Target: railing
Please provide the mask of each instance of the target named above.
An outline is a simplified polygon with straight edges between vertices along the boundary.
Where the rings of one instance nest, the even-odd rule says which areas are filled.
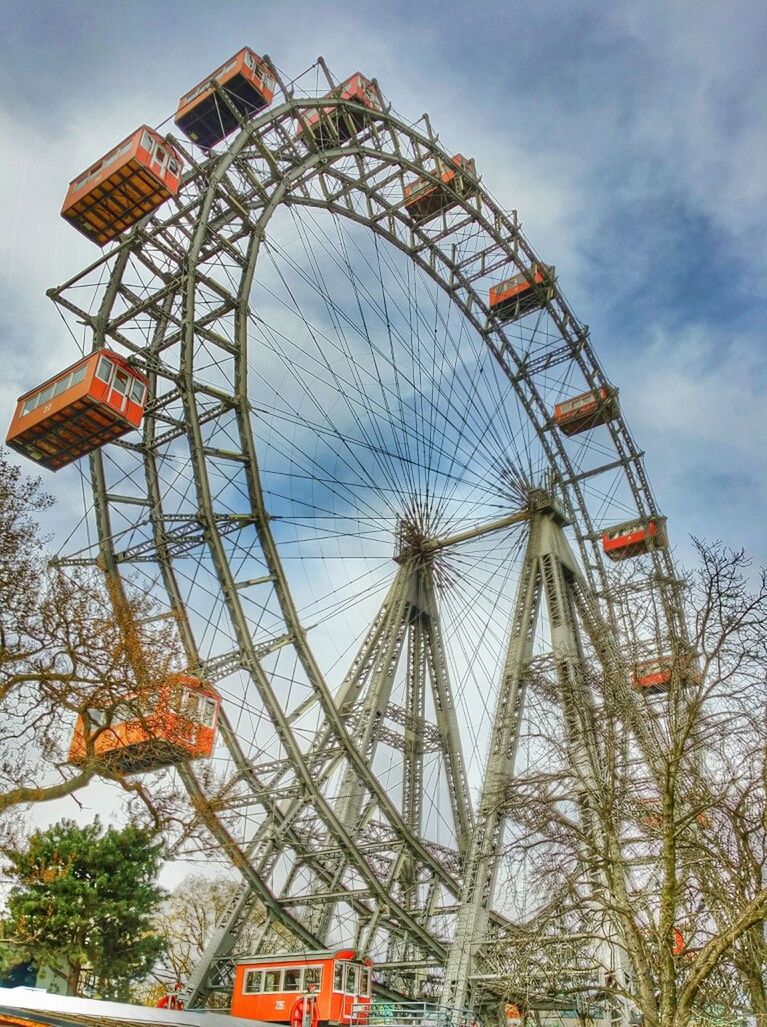
[[[472,1010],[446,1006],[422,1001],[398,1002],[383,1000],[373,1000],[372,1003],[355,1003],[352,1007],[351,1024],[360,1027],[470,1027],[478,1025],[478,1021]]]

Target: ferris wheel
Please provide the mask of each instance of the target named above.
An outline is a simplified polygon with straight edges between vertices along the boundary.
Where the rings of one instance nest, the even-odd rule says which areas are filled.
[[[640,750],[654,744],[639,710],[649,688],[661,687],[669,652],[685,631],[665,527],[618,399],[593,350],[588,329],[569,309],[552,258],[534,252],[515,216],[488,193],[474,160],[445,149],[425,116],[411,124],[393,110],[375,81],[357,73],[339,84],[322,60],[292,82],[247,48],[181,99],[177,123],[192,142],[143,127],[72,185],[64,214],[101,245],[118,239],[103,255],[50,294],[86,351],[60,391],[63,397],[89,360],[112,359],[106,388],[136,401],[141,434],[111,424],[106,438],[68,450],[67,460],[89,451],[95,541],[61,562],[92,562],[151,597],[160,615],[176,622],[191,673],[220,699],[215,747],[204,762],[178,760],[174,766],[207,828],[244,880],[189,990],[196,1000],[231,981],[238,939],[256,904],[269,914],[256,947],[269,952],[275,925],[302,950],[350,945],[373,960],[381,988],[400,994],[439,993],[464,1006],[482,943],[508,926],[525,901],[502,876],[512,826],[502,806],[505,783],[516,767],[544,759],[530,725],[536,717],[562,717],[569,759],[594,764],[593,712],[598,705],[583,670],[589,659],[611,667]],[[106,176],[132,158],[145,166],[121,177],[155,175],[127,216],[112,208]],[[647,615],[628,625],[617,600],[615,569],[629,559],[637,568],[632,587]],[[16,425],[18,448],[55,467],[39,433],[31,443]],[[249,79],[263,102],[247,104],[232,78]],[[20,400],[20,418],[44,401],[43,387]],[[546,704],[527,686],[537,675],[548,682]]]

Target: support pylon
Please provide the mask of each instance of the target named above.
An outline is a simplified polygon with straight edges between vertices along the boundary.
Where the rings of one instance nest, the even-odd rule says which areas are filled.
[[[420,836],[422,823],[423,765],[438,744],[450,799],[457,852],[465,854],[473,822],[457,720],[443,643],[431,555],[405,549],[397,556],[398,571],[378,613],[335,697],[351,738],[368,763],[373,762],[379,744],[394,742],[383,724],[391,710],[392,690],[399,667],[405,663],[404,703],[401,710],[403,775],[402,818],[409,829]],[[188,985],[184,997],[194,1004],[202,1004],[215,981],[217,965],[225,968],[244,924],[257,906],[257,898],[249,886],[243,884],[227,910]],[[335,789],[334,811],[345,830],[354,835],[375,815],[375,801],[348,765]],[[347,867],[342,853],[325,858],[327,899],[316,902],[311,911],[310,929],[324,943],[331,931],[337,899]],[[307,803],[298,797],[286,810],[283,825],[266,825],[254,840],[259,844],[250,854],[257,866],[267,869],[286,842],[284,834],[304,811]],[[417,863],[404,849],[394,859],[388,885],[406,907],[417,908]],[[356,937],[345,941],[366,952],[380,926],[380,913],[361,923]],[[406,931],[399,940],[392,931],[388,958],[402,961],[418,954],[411,951]],[[321,780],[329,786],[340,765],[330,757],[319,772]],[[327,728],[319,728],[312,749],[321,753],[331,736]],[[434,710],[435,725],[426,724],[427,692]],[[427,913],[439,889],[431,884],[426,901]],[[429,733],[431,750],[425,744]]]
[[[529,534],[518,589],[509,642],[494,717],[489,750],[475,828],[465,868],[459,913],[446,967],[442,1001],[452,1008],[465,1008],[473,1002],[472,977],[480,945],[486,940],[507,815],[507,789],[513,776],[525,699],[526,673],[533,654],[533,640],[542,598],[545,597],[560,703],[564,720],[569,761],[577,783],[576,796],[585,831],[598,838],[599,824],[589,801],[602,768],[594,706],[587,684],[585,661],[576,615],[576,595],[581,602],[586,586],[563,532],[566,520],[557,503],[546,493],[535,490],[530,495]],[[627,1011],[622,1011],[617,1019],[627,1020]],[[611,952],[611,962],[616,962],[616,952]]]

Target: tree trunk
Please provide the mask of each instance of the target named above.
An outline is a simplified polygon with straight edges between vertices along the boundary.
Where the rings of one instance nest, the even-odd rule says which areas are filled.
[[[747,983],[752,1013],[757,1027],[767,1027],[767,987],[762,976],[756,973],[749,973]]]
[[[82,966],[78,963],[70,963],[67,975],[67,985],[66,994],[69,996],[77,996],[79,985]]]

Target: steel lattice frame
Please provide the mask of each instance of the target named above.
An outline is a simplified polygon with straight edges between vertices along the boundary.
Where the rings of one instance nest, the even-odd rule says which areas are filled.
[[[159,567],[164,604],[178,625],[190,665],[214,682],[244,670],[280,742],[280,759],[253,759],[231,717],[223,716],[219,734],[235,772],[237,801],[219,815],[209,803],[193,766],[179,768],[183,781],[219,845],[243,874],[244,883],[213,943],[212,955],[225,976],[226,960],[256,899],[305,947],[322,948],[341,916],[358,946],[371,951],[393,989],[413,988],[413,973],[446,967],[456,929],[472,953],[490,928],[478,913],[491,899],[486,893],[467,917],[465,864],[477,837],[446,662],[433,571],[422,550],[401,548],[395,579],[337,695],[332,694],[297,611],[264,498],[247,380],[251,290],[272,217],[282,206],[322,210],[365,227],[402,253],[441,289],[490,350],[536,435],[580,556],[580,616],[602,661],[618,663],[610,569],[605,567],[587,485],[619,478],[636,517],[659,516],[638,448],[620,416],[602,430],[609,441],[602,461],[585,466],[551,421],[551,405],[541,384],[555,368],[594,391],[608,384],[583,326],[555,286],[544,309],[549,329],[523,350],[513,325],[504,327],[487,310],[487,286],[540,260],[511,216],[479,184],[470,196],[455,195],[450,210],[420,225],[402,209],[403,185],[417,175],[436,183],[448,158],[426,119],[414,128],[383,104],[352,139],[323,151],[296,135],[312,108],[334,106],[342,119],[363,109],[342,101],[295,95],[283,84],[284,102],[244,125],[225,151],[192,162],[174,210],[146,220],[110,252],[50,294],[63,312],[86,325],[95,349],[105,345],[127,352],[150,377],[152,395],[140,442],[124,441],[90,457],[98,549],[67,557],[69,563],[97,561],[115,580],[146,562]],[[228,650],[206,655],[196,634],[177,572],[178,560],[203,552],[211,565],[234,643]],[[456,844],[442,847],[422,837],[420,804],[424,752],[438,751],[449,786]],[[678,585],[669,553],[657,550],[648,560],[645,589],[662,639],[684,636]],[[294,727],[304,708],[288,710],[279,693],[274,659],[290,652],[320,713],[312,745],[300,739]],[[404,729],[399,739],[407,783],[401,809],[375,775],[371,755],[387,731],[381,712]],[[194,504],[174,503],[164,467],[181,445],[192,479]],[[232,468],[247,491],[247,510],[221,510],[213,484],[223,467]],[[404,707],[391,703],[391,679],[400,657],[407,659],[408,698]],[[242,599],[247,592],[283,628],[265,633]],[[452,998],[465,996],[471,960],[456,963],[454,947]],[[237,806],[261,812],[249,837],[236,836]],[[207,960],[191,987],[199,999],[212,984]],[[242,579],[238,552],[246,549],[261,572]],[[426,724],[424,694],[430,683],[437,724]],[[288,854],[290,866],[275,889],[275,868]],[[641,746],[649,754],[653,740],[638,727]],[[96,311],[81,300],[82,295],[99,297]],[[626,685],[627,718],[634,701]],[[499,930],[504,917],[490,913]]]

